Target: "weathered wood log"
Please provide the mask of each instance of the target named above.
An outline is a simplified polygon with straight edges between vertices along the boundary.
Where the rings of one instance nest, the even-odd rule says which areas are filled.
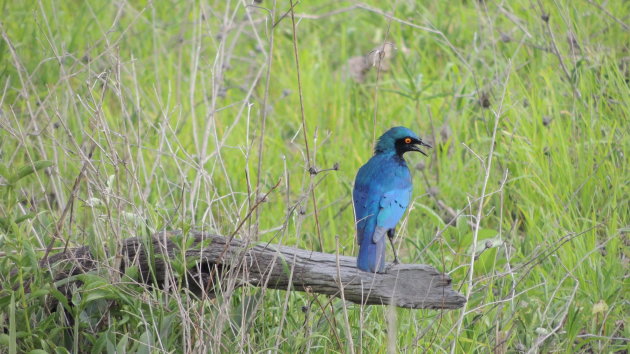
[[[203,294],[211,296],[218,290],[216,286],[224,287],[232,281],[232,288],[247,285],[264,287],[272,289],[304,291],[335,296],[360,304],[381,305],[393,305],[406,308],[457,309],[465,304],[465,298],[450,287],[451,279],[429,265],[411,264],[388,264],[385,273],[375,274],[361,271],[356,268],[356,258],[347,256],[315,252],[279,245],[263,243],[250,244],[242,240],[199,232],[192,232],[184,236],[179,232],[159,232],[150,240],[143,241],[139,238],[131,238],[123,240],[121,272],[131,266],[138,266],[143,282],[170,287],[174,284],[170,265],[174,257],[184,257],[189,261],[193,260],[196,265],[188,269],[185,286],[198,295]],[[78,247],[52,256],[43,264],[55,269],[57,264],[69,262],[72,268],[56,275],[58,279],[96,269],[98,265],[88,247]]]

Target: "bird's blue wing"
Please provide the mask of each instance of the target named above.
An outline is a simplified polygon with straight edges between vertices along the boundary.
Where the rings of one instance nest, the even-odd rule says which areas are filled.
[[[385,192],[380,199],[375,231],[373,235],[373,242],[378,242],[385,234],[388,230],[394,228],[403,215],[410,201],[411,195],[411,188],[402,188],[400,189],[395,189]]]
[[[371,237],[376,226],[376,217],[379,211],[379,201],[381,194],[379,185],[369,178],[361,178],[368,175],[366,173],[362,174],[361,171],[357,176],[353,192],[353,198],[355,214],[355,218],[357,225],[357,243],[361,244],[364,236]]]

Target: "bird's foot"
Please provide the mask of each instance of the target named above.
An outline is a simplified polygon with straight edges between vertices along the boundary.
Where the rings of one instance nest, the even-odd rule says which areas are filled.
[[[385,268],[385,273],[389,272],[390,270],[394,268],[401,263],[399,261],[397,258]]]

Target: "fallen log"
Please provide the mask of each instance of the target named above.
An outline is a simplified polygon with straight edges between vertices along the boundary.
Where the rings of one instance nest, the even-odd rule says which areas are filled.
[[[449,277],[430,266],[418,264],[388,264],[385,273],[375,274],[361,271],[356,268],[356,258],[352,257],[311,251],[290,247],[259,242],[254,244],[241,240],[200,232],[191,232],[185,235],[177,231],[158,232],[151,239],[131,238],[124,240],[119,257],[122,261],[120,267],[121,273],[130,267],[137,267],[143,283],[171,288],[175,284],[171,262],[177,257],[195,262],[188,270],[184,284],[189,290],[198,295],[211,297],[230,283],[232,289],[241,286],[255,286],[282,290],[303,291],[334,296],[360,304],[373,305],[392,305],[405,308],[455,309],[463,306],[466,298],[451,288]],[[58,280],[97,269],[99,265],[89,248],[85,246],[67,250],[49,257],[42,265],[54,271],[64,264],[63,271],[57,271],[54,279]]]

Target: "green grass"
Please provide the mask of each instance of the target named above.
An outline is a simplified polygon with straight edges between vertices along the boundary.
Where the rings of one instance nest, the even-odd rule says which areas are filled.
[[[48,1],[3,1],[0,48],[0,250],[0,351],[163,352],[305,352],[520,352],[623,352],[628,350],[629,181],[630,70],[627,22],[630,5],[627,1],[584,1],[516,2],[465,1],[372,3],[381,13],[362,6],[331,14],[353,3],[300,3],[295,7],[301,83],[298,87],[292,28],[288,2],[265,1],[246,10],[242,2]],[[202,229],[229,235],[264,193],[280,182],[236,235],[320,251],[319,227],[324,252],[335,252],[337,235],[341,254],[356,255],[351,193],[355,171],[370,157],[374,138],[393,125],[406,125],[435,144],[431,157],[408,156],[409,165],[426,164],[413,170],[415,200],[399,230],[398,247],[403,262],[428,263],[451,275],[454,287],[470,297],[465,309],[452,311],[412,310],[365,307],[303,293],[241,288],[231,298],[199,301],[184,293],[147,289],[112,272],[117,260],[106,255],[129,236],[145,237],[159,229]],[[84,277],[67,303],[48,274],[37,266],[58,227],[55,253],[67,246],[90,245],[101,257],[99,270]],[[347,59],[367,53],[387,40],[398,48],[387,72],[371,71],[361,85],[347,78]],[[339,169],[310,177],[298,90],[302,91],[310,165],[324,170],[339,162]],[[475,249],[479,253],[489,239],[493,245],[471,263]],[[261,154],[259,147],[264,109],[267,113]],[[61,300],[56,309],[46,307],[52,297]],[[389,20],[383,11],[409,23]],[[76,318],[69,323],[62,308]],[[325,16],[301,19],[303,14]]]

